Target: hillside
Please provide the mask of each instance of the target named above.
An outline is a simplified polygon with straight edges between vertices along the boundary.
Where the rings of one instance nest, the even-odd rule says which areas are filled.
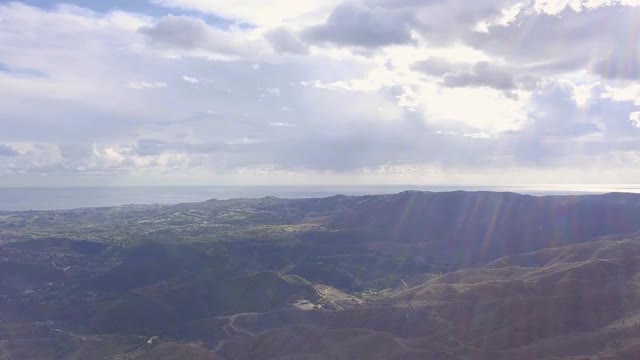
[[[391,196],[374,197],[368,200],[359,202],[347,211],[335,215],[330,222],[331,226],[338,229],[351,229],[362,233],[374,247],[391,249],[395,251],[411,251],[431,260],[446,259],[444,264],[453,267],[475,265],[482,265],[505,256],[535,251],[541,249],[585,242],[600,236],[615,234],[627,234],[640,230],[640,195],[630,194],[612,194],[588,196],[549,196],[539,197],[508,193],[475,192],[471,193],[459,191],[448,193],[407,192]]]
[[[429,193],[407,192],[394,195],[289,200],[272,198],[218,201],[170,206],[142,206],[37,212],[10,212],[0,217],[0,359],[100,358],[131,359],[164,358],[247,359],[581,359],[585,357],[635,359],[640,355],[640,220],[640,195],[620,194],[589,196],[534,197],[508,193]]]
[[[240,349],[251,349],[259,344],[281,344],[284,329],[298,329],[299,324],[305,324],[305,331],[295,330],[299,340],[278,347],[279,351],[273,358],[294,353],[312,354],[321,358],[332,358],[332,351],[340,351],[345,358],[415,358],[498,359],[576,359],[595,355],[599,359],[633,359],[640,354],[640,257],[619,252],[614,248],[640,247],[640,239],[623,240],[601,240],[590,244],[597,256],[575,262],[568,261],[540,267],[496,266],[463,270],[438,277],[418,286],[405,290],[368,307],[314,316],[299,313],[255,315],[239,322],[243,327],[261,334],[243,340],[240,345],[223,347],[224,353],[230,359],[251,358]],[[527,257],[548,256],[559,257],[567,253],[580,252],[581,244],[522,255]],[[367,338],[377,336],[376,343],[391,342],[373,355],[360,355],[372,346],[359,343]],[[331,338],[339,329],[366,329],[369,333],[341,332],[339,344]],[[263,332],[270,325],[278,329]],[[255,352],[268,351],[258,347]],[[321,344],[332,344],[324,349]]]

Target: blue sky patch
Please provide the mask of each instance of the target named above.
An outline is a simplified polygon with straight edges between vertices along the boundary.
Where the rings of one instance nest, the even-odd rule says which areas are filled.
[[[16,77],[47,77],[47,74],[35,69],[21,68],[11,66],[4,63],[0,62],[0,74],[4,74]]]
[[[52,9],[61,4],[69,4],[90,9],[99,13],[105,13],[110,11],[119,10],[147,15],[157,17],[165,16],[170,14],[175,15],[186,15],[203,19],[210,25],[221,29],[225,29],[235,25],[245,29],[250,29],[255,26],[245,23],[240,23],[234,20],[211,14],[204,14],[198,12],[160,6],[148,0],[113,0],[107,1],[85,0],[68,0],[64,1],[54,0],[26,0],[21,3],[45,9]]]

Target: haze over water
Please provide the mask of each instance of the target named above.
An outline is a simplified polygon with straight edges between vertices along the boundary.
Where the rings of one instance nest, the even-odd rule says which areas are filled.
[[[425,186],[403,185],[355,186],[205,186],[183,187],[62,187],[40,188],[0,188],[0,211],[48,210],[128,205],[133,204],[173,204],[189,202],[198,202],[212,199],[255,198],[270,196],[285,198],[327,197],[339,194],[346,195],[366,195],[389,194],[410,190],[442,192],[459,190],[474,191],[503,191],[534,195],[573,195],[615,192],[640,192],[640,185],[619,185],[615,184],[581,185],[542,185],[493,187],[489,186]]]

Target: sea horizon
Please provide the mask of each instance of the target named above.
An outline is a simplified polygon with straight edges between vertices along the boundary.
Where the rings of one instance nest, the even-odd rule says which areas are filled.
[[[270,196],[281,198],[317,198],[338,195],[349,195],[353,196],[393,194],[405,191],[430,191],[434,192],[463,191],[480,191],[511,192],[528,195],[542,196],[559,195],[584,195],[617,192],[636,193],[640,192],[640,185],[632,184],[564,184],[558,185],[469,186],[465,185],[276,185],[264,186],[242,185],[228,185],[208,186],[204,185],[184,186],[98,186],[64,187],[0,187],[0,211],[56,210],[133,205],[172,204],[207,201],[212,199],[223,200],[242,198],[258,198]]]

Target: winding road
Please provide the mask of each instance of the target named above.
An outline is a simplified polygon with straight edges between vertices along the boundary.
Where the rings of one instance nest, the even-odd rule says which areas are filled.
[[[223,326],[223,328],[229,339],[219,341],[215,348],[212,351],[215,353],[219,351],[225,344],[231,341],[241,338],[249,336],[253,336],[254,334],[248,331],[238,328],[233,324],[238,317],[243,316],[256,315],[259,313],[241,313],[230,316],[217,317],[217,319],[227,319],[228,323]]]
[[[239,317],[244,316],[258,315],[262,313],[240,313],[236,315],[215,317],[218,319],[225,319],[229,321],[223,327],[223,329],[229,338],[218,342],[216,346],[212,351],[212,352],[216,353],[221,350],[224,345],[234,340],[255,335],[249,331],[239,328],[234,325],[235,320]],[[344,308],[336,303],[336,300],[342,300],[328,293],[327,289],[317,285],[312,286],[319,297],[326,300],[335,310],[344,310]],[[332,300],[331,297],[335,297]]]

